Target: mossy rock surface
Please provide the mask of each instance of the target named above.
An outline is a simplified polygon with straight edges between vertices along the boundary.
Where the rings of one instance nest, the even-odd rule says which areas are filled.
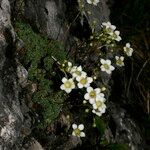
[[[51,40],[45,37],[34,31],[30,25],[22,21],[17,21],[15,24],[15,28],[17,33],[19,37],[24,43],[25,54],[23,57],[23,65],[27,68],[28,72],[28,79],[32,82],[36,83],[37,85],[37,90],[34,94],[32,99],[34,103],[38,105],[40,108],[40,112],[38,109],[38,111],[42,116],[44,123],[43,121],[44,126],[49,123],[51,123],[54,119],[58,117],[59,114],[62,107],[63,102],[65,99],[65,97],[61,91],[54,87],[59,87],[59,79],[61,82],[61,78],[56,76],[56,73],[53,72],[54,64],[55,61],[51,58],[53,57],[56,58],[59,62],[63,62],[65,60],[66,56],[66,52],[62,43],[57,41]]]

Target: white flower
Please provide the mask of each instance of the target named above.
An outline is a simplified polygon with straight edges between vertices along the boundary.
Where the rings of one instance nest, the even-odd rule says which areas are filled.
[[[120,56],[115,56],[116,61],[116,65],[120,66],[120,67],[124,66],[124,57],[123,56],[119,57]]]
[[[88,99],[90,104],[94,104],[96,99],[96,98],[100,97],[104,97],[104,96],[103,92],[102,94],[100,88],[93,89],[92,87],[88,87],[87,90],[87,92],[84,96],[84,97],[87,101]]]
[[[119,41],[117,42],[121,41],[120,32],[119,31],[115,31],[111,34],[111,38],[114,40]]]
[[[75,78],[82,75],[87,75],[86,72],[82,71],[82,67],[80,65],[79,67],[75,66],[73,67],[72,68],[70,72],[72,74],[73,78]]]
[[[88,77],[84,74],[80,75],[82,76],[77,76],[76,79],[78,82],[78,84],[77,84],[79,88],[88,87],[91,85],[89,84],[93,82],[93,78],[89,77]]]
[[[126,53],[127,56],[132,56],[133,50],[134,49],[130,47],[130,43],[126,43],[126,46],[123,48],[125,53]]]
[[[106,106],[104,102],[107,100],[104,98],[98,98],[97,100],[96,98],[94,105],[93,103],[93,108],[92,112],[97,115],[100,116],[104,113],[105,113],[106,109]]]
[[[97,6],[97,5],[99,2],[99,0],[87,0],[88,5],[89,4],[92,4],[96,6]]]
[[[113,25],[109,22],[103,22],[101,26],[102,26],[102,27],[106,33],[107,34],[111,35],[108,37],[110,40],[114,40],[119,42],[121,40],[120,33],[119,31],[115,30],[116,28],[117,27]]]
[[[101,71],[105,71],[106,73],[111,74],[111,73],[115,68],[111,65],[111,61],[110,60],[106,60],[102,59],[100,61],[102,64],[100,68],[101,68]]]
[[[64,77],[62,79],[63,84],[60,86],[60,88],[68,93],[70,93],[72,90],[73,89],[75,88],[75,85],[72,78],[68,79]]]
[[[73,131],[72,134],[74,136],[81,137],[85,137],[85,133],[81,130],[84,130],[84,126],[85,125],[81,124],[77,126],[76,124],[72,124]]]
[[[93,109],[100,111],[105,112],[106,106],[104,103],[105,101],[104,97],[103,99],[97,98],[99,99],[96,99],[94,104],[93,105]]]
[[[105,27],[107,29],[108,33],[114,31],[116,28],[117,27],[113,25],[109,22],[103,22],[102,25],[103,29]]]

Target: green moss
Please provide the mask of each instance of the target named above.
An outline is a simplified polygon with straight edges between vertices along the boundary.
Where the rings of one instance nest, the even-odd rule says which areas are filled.
[[[30,68],[28,69],[30,69],[32,73],[29,73],[29,77],[31,74],[31,79],[33,79],[33,72],[34,72],[36,76],[37,72],[34,70],[37,70],[38,66],[44,61],[44,63],[42,67],[44,67],[45,70],[51,70],[52,66],[52,60],[51,56],[53,56],[59,60],[60,61],[65,59],[66,57],[66,52],[64,51],[64,47],[62,43],[58,41],[51,41],[46,38],[43,37],[39,34],[35,33],[32,29],[30,25],[23,22],[16,22],[15,27],[16,25],[16,30],[18,34],[18,36],[22,39],[25,44],[26,53],[25,56],[24,60],[26,65],[30,63],[31,63]]]
[[[127,145],[123,144],[111,144],[108,146],[109,147],[105,149],[109,150],[128,150],[129,149]]]
[[[39,104],[42,109],[40,112],[42,114],[45,125],[46,124],[50,123],[58,116],[62,106],[62,104],[65,98],[65,96],[63,96],[61,90],[60,92],[56,92],[53,88],[55,86],[52,79],[54,78],[53,74],[52,74],[54,61],[52,60],[52,56],[56,57],[60,62],[63,61],[66,57],[66,52],[65,52],[63,44],[61,42],[49,40],[47,38],[43,37],[39,34],[34,32],[30,25],[20,21],[19,21],[15,23],[15,28],[19,38],[23,40],[25,49],[25,54],[23,57],[24,66],[28,67],[29,78],[32,82],[36,82],[38,86],[38,91],[34,94],[33,98],[33,102]]]

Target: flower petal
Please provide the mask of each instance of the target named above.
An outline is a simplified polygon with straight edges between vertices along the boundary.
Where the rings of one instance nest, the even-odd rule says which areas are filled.
[[[68,62],[68,66],[71,67],[72,65],[72,63],[70,62]]]
[[[78,67],[77,68],[78,71],[82,71],[82,67],[80,66]]]
[[[100,60],[101,64],[105,64],[107,62],[103,59]]]
[[[92,104],[96,103],[95,102],[95,100],[93,99],[89,99],[89,103]]]
[[[100,88],[96,88],[95,90],[97,94],[101,92],[101,89]]]
[[[102,65],[101,67],[101,71],[106,71],[105,67]]]
[[[108,65],[111,65],[111,61],[107,59],[106,62]]]
[[[72,124],[72,128],[75,129],[77,129],[77,125],[76,124]]]
[[[91,77],[87,77],[88,82],[91,83],[93,82],[93,78]]]
[[[66,93],[70,93],[72,90],[73,89],[65,89]]]
[[[88,87],[87,90],[88,94],[89,93],[94,90],[93,89],[92,87]]]
[[[77,84],[78,86],[78,88],[83,88],[83,85],[79,83]]]
[[[80,76],[77,76],[76,79],[78,82],[82,79],[81,78]]]
[[[118,60],[120,58],[117,56],[115,56],[115,59]]]
[[[63,83],[60,87],[61,90],[64,90],[65,88]]]
[[[124,61],[124,57],[122,56],[119,58],[123,61]]]
[[[89,98],[90,98],[88,93],[87,92],[84,96],[84,99],[89,100]]]
[[[75,136],[76,136],[75,132],[73,130],[72,135]]]
[[[64,84],[67,80],[67,78],[63,77],[62,80],[62,81]]]
[[[126,47],[130,48],[130,43],[126,43]]]
[[[95,102],[93,105],[94,110],[95,109],[97,109],[97,106]]]
[[[100,97],[104,97],[105,95],[102,93],[99,94]]]
[[[106,70],[107,75],[108,74],[111,74],[111,70]]]
[[[80,137],[85,137],[85,133],[83,132],[81,132],[80,135]]]
[[[80,131],[84,129],[84,125],[82,124],[81,123],[78,127]]]
[[[110,69],[112,71],[115,69],[111,64]]]

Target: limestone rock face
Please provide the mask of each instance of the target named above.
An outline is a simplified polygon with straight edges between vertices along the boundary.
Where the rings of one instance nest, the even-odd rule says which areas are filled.
[[[63,35],[63,29],[64,11],[64,2],[63,4],[62,0],[54,1],[56,0],[40,0],[36,1],[32,0],[29,0],[25,1],[25,17],[31,21],[38,29],[41,33],[43,33],[49,37],[49,38],[54,39],[61,39]]]
[[[26,0],[25,3],[25,17],[31,21],[38,29],[41,33],[43,33],[49,37],[49,38],[53,39],[64,40],[62,39],[66,37],[65,36],[67,28],[65,24],[68,19],[68,14],[70,14],[69,10],[70,11],[75,12],[72,17],[73,18],[75,19],[78,14],[77,7],[78,7],[76,2],[72,0],[71,1],[67,0],[40,0],[36,1],[32,0]],[[102,22],[110,20],[109,19],[109,9],[106,3],[107,3],[107,0],[103,0],[102,2],[101,0],[97,7],[87,4],[86,0],[85,2],[84,0],[85,6],[85,14],[84,14],[87,20],[90,27],[92,26],[94,20],[95,22],[96,20],[97,24],[96,29],[100,29],[100,26]],[[91,15],[90,15],[86,12],[90,11],[93,14]],[[69,23],[71,24],[75,22],[75,20],[71,22]],[[69,8],[66,7],[70,6],[69,7]],[[67,9],[67,13],[66,11]]]
[[[111,133],[112,137],[110,139],[111,142],[123,143],[127,145],[131,150],[133,149],[140,150],[144,150],[143,146],[144,144],[142,137],[140,133],[140,129],[139,127],[133,119],[131,118],[126,110],[122,108],[118,105],[114,104],[115,103],[110,102],[108,107],[111,118],[109,121],[109,126],[110,128],[109,133]]]
[[[107,0],[102,0],[98,3],[96,7],[94,5],[90,5],[85,1],[87,0],[84,0],[85,4],[85,7],[86,15],[85,15],[87,19],[90,26],[92,26],[93,22],[96,22],[96,28],[98,31],[101,27],[102,22],[105,22],[109,20],[109,16],[110,12],[107,4]],[[91,12],[93,14],[88,14],[87,12]]]
[[[20,109],[20,105],[18,97],[19,90],[18,88],[16,72],[16,67],[14,53],[14,49],[15,33],[11,24],[10,17],[10,8],[9,1],[7,0],[3,0],[1,1],[0,2],[0,149],[2,150],[4,149],[9,150],[13,145],[19,141],[18,136],[19,138],[20,129],[23,121],[23,117],[22,113]]]

